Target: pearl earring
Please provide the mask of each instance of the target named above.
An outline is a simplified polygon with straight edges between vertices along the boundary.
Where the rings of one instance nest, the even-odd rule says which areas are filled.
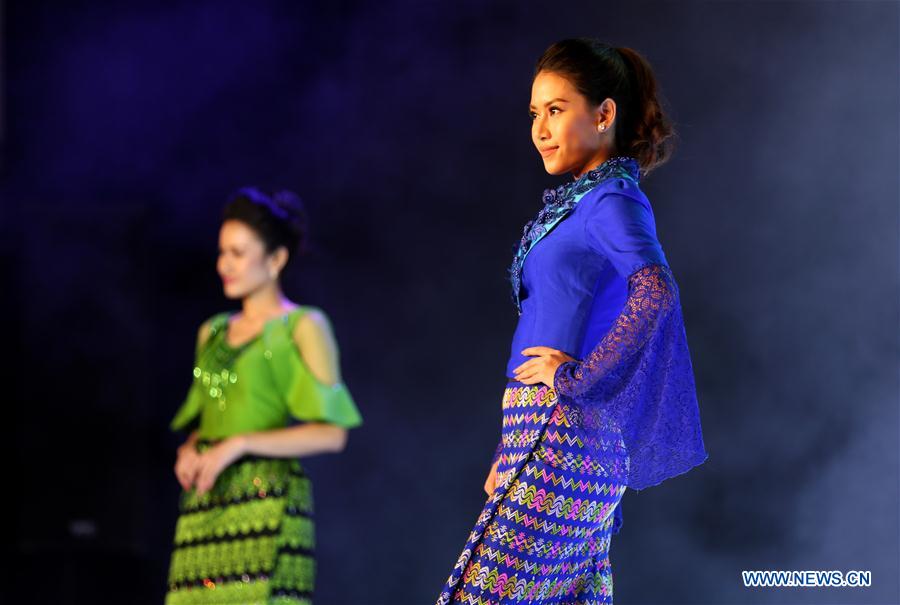
[[[599,131],[602,132],[605,130],[606,126],[604,124],[600,124],[599,127]]]

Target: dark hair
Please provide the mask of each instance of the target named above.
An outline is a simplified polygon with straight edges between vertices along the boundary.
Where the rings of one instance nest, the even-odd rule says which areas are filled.
[[[608,98],[615,100],[617,110],[615,144],[617,154],[635,157],[644,175],[669,159],[673,145],[671,138],[675,135],[674,128],[663,110],[655,76],[648,61],[634,49],[614,47],[592,38],[575,38],[558,41],[545,51],[536,64],[534,78],[542,71],[554,72],[568,79],[592,105],[598,105]]]
[[[280,246],[284,246],[289,252],[288,264],[292,258],[308,253],[308,218],[301,199],[293,192],[285,190],[267,192],[255,187],[245,187],[232,194],[223,211],[222,220],[239,220],[255,231],[264,244],[267,253],[272,253]]]

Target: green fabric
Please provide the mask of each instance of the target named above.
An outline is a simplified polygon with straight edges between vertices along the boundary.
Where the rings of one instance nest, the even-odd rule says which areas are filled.
[[[199,438],[218,439],[246,432],[269,430],[286,426],[291,418],[302,421],[330,423],[351,429],[363,423],[353,398],[344,384],[327,385],[320,382],[304,363],[293,337],[294,328],[300,316],[317,307],[301,306],[279,318],[268,321],[260,335],[237,347],[231,347],[225,340],[229,311],[211,317],[209,336],[205,343],[196,345],[193,381],[186,397],[171,423],[172,430],[182,430],[199,418]]]
[[[314,589],[316,568],[312,486],[298,460],[245,456],[226,468],[217,479],[211,491],[201,496],[194,490],[182,492],[168,577],[169,588],[165,600],[165,605],[273,605],[278,604],[309,605]],[[211,446],[211,442],[198,442],[197,449],[201,453]]]

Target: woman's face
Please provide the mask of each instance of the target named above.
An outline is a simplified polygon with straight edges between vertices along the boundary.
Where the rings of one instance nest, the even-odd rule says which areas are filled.
[[[217,270],[223,282],[223,289],[226,296],[232,299],[243,298],[275,280],[281,267],[275,254],[267,254],[264,244],[255,231],[242,221],[230,219],[223,222],[219,236],[219,254],[217,262]]]
[[[610,157],[611,147],[614,135],[613,122],[615,115],[615,101],[607,99],[599,106],[592,107],[587,100],[568,79],[554,72],[542,71],[534,78],[529,112],[532,119],[532,140],[541,155],[547,172],[554,175],[571,172],[576,179],[587,170],[595,167]],[[600,130],[602,124],[605,130]]]

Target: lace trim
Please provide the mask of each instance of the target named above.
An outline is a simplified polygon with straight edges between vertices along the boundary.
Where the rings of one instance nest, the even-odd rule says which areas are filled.
[[[608,378],[615,377],[615,370],[638,351],[651,337],[663,318],[675,307],[678,293],[670,268],[652,261],[641,265],[628,276],[628,296],[622,311],[611,328],[600,342],[583,361],[565,362],[557,368],[554,378],[554,388],[560,394],[573,398],[590,397],[600,391]]]

